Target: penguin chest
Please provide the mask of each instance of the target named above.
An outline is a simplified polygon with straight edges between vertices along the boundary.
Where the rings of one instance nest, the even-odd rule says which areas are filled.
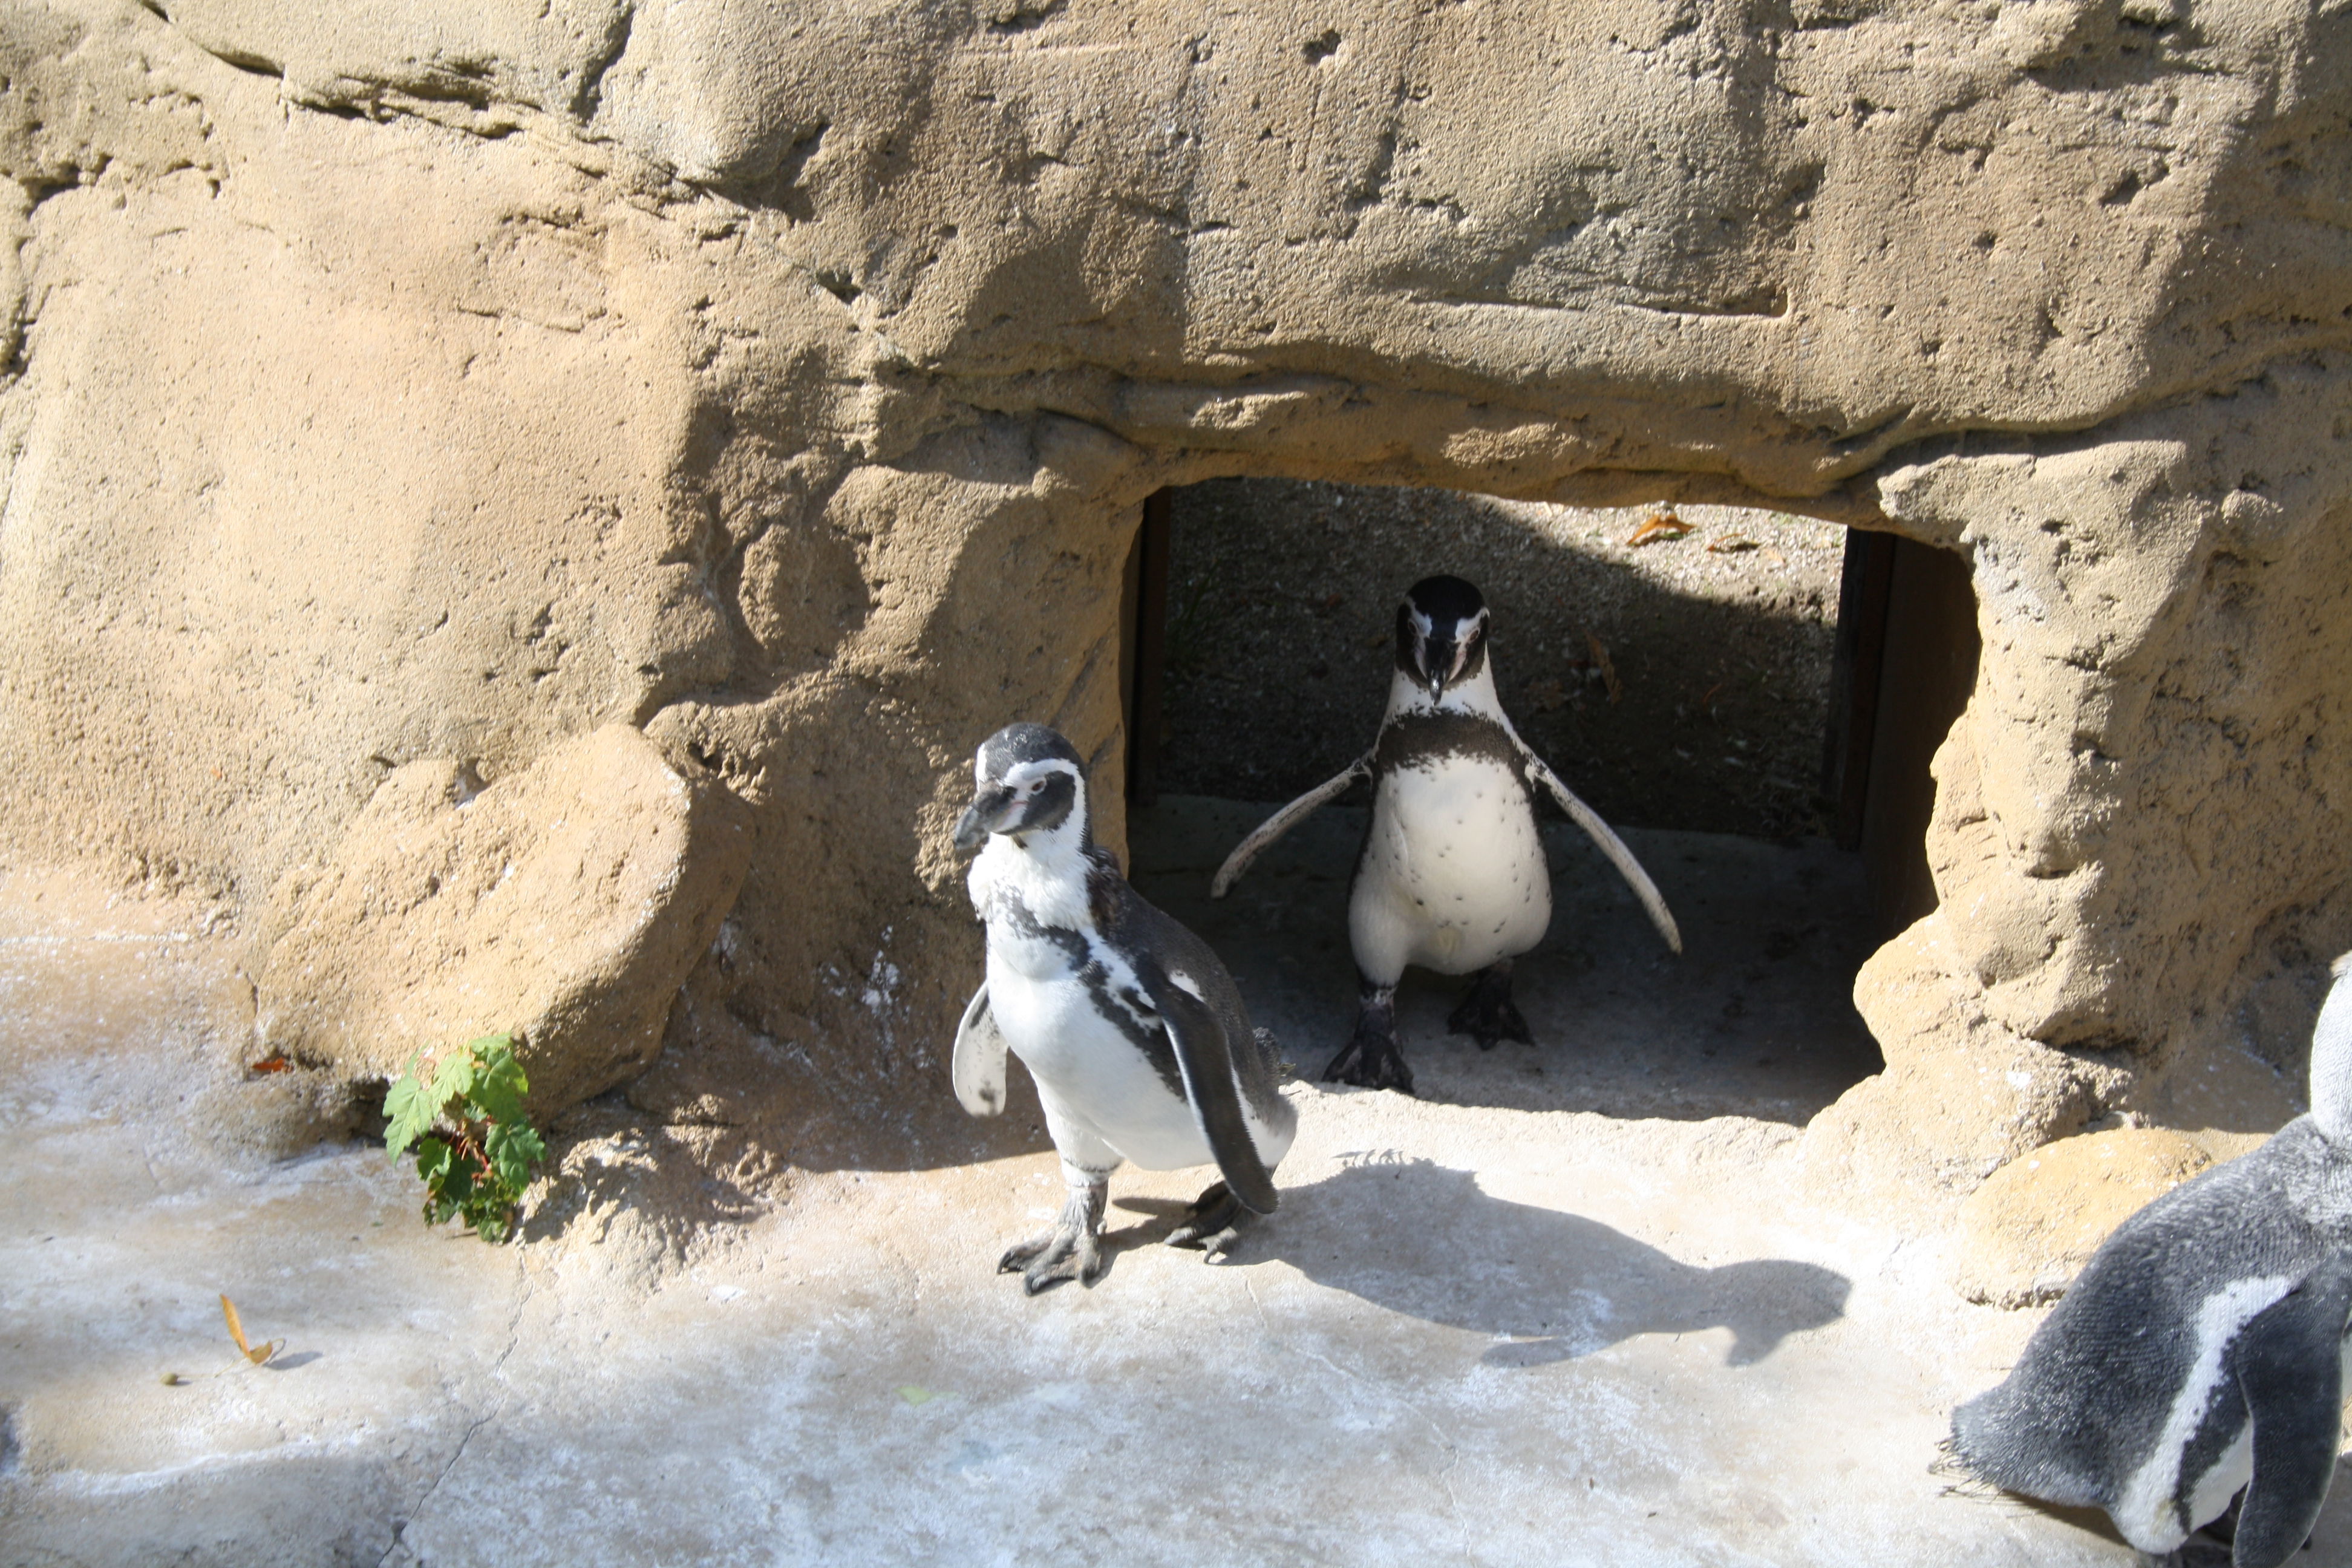
[[[1445,973],[1465,973],[1532,948],[1543,936],[1550,916],[1549,873],[1525,784],[1512,765],[1496,757],[1456,755],[1397,768],[1382,777],[1375,797],[1372,821],[1350,900],[1350,932],[1368,975],[1385,981],[1381,970],[1411,963]]]
[[[1099,1158],[1099,1152],[1067,1147],[1068,1134],[1101,1142],[1118,1156],[1149,1169],[1173,1169],[1206,1163],[1212,1157],[1181,1087],[1160,1025],[1114,954],[1065,950],[1062,963],[1049,963],[1032,942],[1009,941],[1001,947],[992,931],[988,967],[991,1008],[1009,1049],[1020,1058],[1036,1084],[1056,1143],[1073,1157]]]

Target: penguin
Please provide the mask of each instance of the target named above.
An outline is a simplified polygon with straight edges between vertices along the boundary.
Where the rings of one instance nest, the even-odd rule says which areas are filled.
[[[2130,1544],[2149,1554],[2170,1553],[2242,1495],[2231,1549],[2236,1568],[2273,1568],[2294,1555],[2315,1528],[2336,1466],[2352,1313],[2352,953],[2336,960],[2333,983],[2315,1031],[2310,1074],[2311,1108],[2252,1152],[2171,1190],[2126,1220],[2095,1254],[2000,1384],[1957,1407],[1946,1447],[1957,1468],[1990,1485],[2063,1506],[2102,1508]]]
[[[1272,1173],[1294,1142],[1297,1111],[1278,1090],[1273,1036],[1253,1028],[1236,984],[1207,942],[1134,892],[1110,854],[1093,843],[1085,766],[1062,735],[1035,723],[1013,723],[988,738],[974,756],[975,795],[954,832],[959,850],[978,850],[967,885],[986,931],[986,976],[964,1011],[955,1037],[950,1077],[961,1104],[975,1117],[999,1114],[1005,1104],[1005,1052],[1018,1056],[1034,1081],[1068,1194],[1055,1226],[1006,1250],[998,1270],[1021,1273],[1030,1295],[1065,1279],[1090,1284],[1105,1265],[1099,1241],[1110,1173],[1124,1161],[1155,1171],[1215,1163],[1223,1178],[1202,1193],[1166,1243],[1219,1256],[1251,1216],[1273,1214],[1278,1202]]]
[[[1371,781],[1373,815],[1351,880],[1348,927],[1359,974],[1359,1012],[1352,1036],[1325,1068],[1324,1079],[1412,1093],[1412,1080],[1394,1030],[1394,991],[1408,964],[1476,978],[1448,1020],[1451,1032],[1471,1035],[1484,1049],[1504,1037],[1532,1043],[1529,1029],[1511,999],[1511,963],[1543,938],[1551,915],[1549,870],[1536,823],[1536,793],[1548,791],[1625,879],[1672,951],[1683,950],[1678,929],[1656,887],[1622,841],[1518,736],[1501,706],[1487,650],[1489,612],[1477,588],[1458,577],[1440,574],[1414,584],[1397,608],[1389,703],[1372,748],[1343,771],[1276,813],[1236,847],[1212,880],[1212,896],[1222,899],[1261,851],[1359,780]]]

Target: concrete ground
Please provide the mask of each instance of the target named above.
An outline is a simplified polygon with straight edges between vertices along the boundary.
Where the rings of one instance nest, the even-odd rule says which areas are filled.
[[[1843,994],[1859,938],[1837,858],[1691,835],[1630,835],[1683,914],[1691,956],[1665,962],[1633,907],[1560,840],[1560,914],[1523,991],[1542,1045],[1481,1052],[1434,1039],[1448,996],[1432,986],[1404,1009],[1423,1100],[1297,1083],[1302,1138],[1279,1172],[1283,1207],[1219,1268],[1151,1244],[1205,1173],[1121,1174],[1113,1184],[1118,1254],[1099,1284],[1027,1300],[992,1261],[1059,1203],[1053,1158],[1043,1151],[934,1169],[789,1170],[737,1188],[681,1158],[684,1136],[604,1102],[577,1120],[520,1244],[500,1248],[418,1223],[414,1179],[367,1145],[335,1144],[278,1163],[235,1157],[187,1129],[233,1121],[237,1086],[205,1079],[247,994],[190,905],[119,900],[15,878],[0,894],[0,1543],[2,1564],[804,1563],[2121,1565],[2136,1558],[2090,1521],[1953,1492],[1931,1468],[1950,1404],[1997,1380],[2036,1319],[1966,1305],[1950,1288],[1951,1241],[1933,1217],[1853,1211],[1805,1179],[1799,1125],[1871,1061]],[[1248,809],[1179,800],[1140,826],[1139,879],[1232,953],[1256,1010],[1311,1072],[1345,1024],[1346,954],[1327,929],[1352,844],[1339,815],[1266,858],[1228,905],[1207,906],[1196,888]],[[218,1292],[283,1350],[267,1368],[243,1367],[220,1328]],[[2352,1486],[2339,1485],[2308,1562],[2352,1563]]]

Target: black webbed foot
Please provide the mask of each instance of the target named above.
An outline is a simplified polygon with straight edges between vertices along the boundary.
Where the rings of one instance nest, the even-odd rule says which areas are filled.
[[[1464,998],[1448,1017],[1448,1029],[1452,1033],[1471,1035],[1482,1050],[1491,1050],[1498,1040],[1507,1038],[1533,1045],[1531,1031],[1511,998],[1511,960],[1503,960],[1480,972]]]
[[[1021,1273],[1025,1292],[1034,1296],[1056,1282],[1071,1279],[1088,1285],[1101,1274],[1107,1261],[1099,1241],[1108,1190],[1107,1182],[1084,1188],[1074,1188],[1053,1228],[1042,1235],[1009,1247],[998,1261],[999,1273]]]
[[[1220,1180],[1204,1190],[1186,1212],[1181,1224],[1165,1239],[1165,1246],[1202,1251],[1206,1262],[1225,1254],[1244,1226],[1255,1217]]]
[[[1394,1026],[1394,988],[1364,982],[1360,985],[1360,1012],[1351,1037],[1323,1070],[1324,1080],[1345,1082],[1372,1089],[1392,1089],[1409,1095],[1412,1093],[1412,1076],[1402,1054]]]

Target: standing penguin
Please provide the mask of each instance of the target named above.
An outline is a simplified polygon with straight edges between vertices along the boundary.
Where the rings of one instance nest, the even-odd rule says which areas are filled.
[[[975,795],[955,831],[959,849],[978,849],[968,889],[987,931],[986,978],[965,1009],[955,1041],[951,1078],[961,1103],[974,1116],[997,1115],[1005,1105],[1004,1058],[1008,1047],[1031,1072],[1069,1193],[1055,1227],[1004,1252],[999,1271],[1020,1271],[1031,1294],[1061,1279],[1092,1281],[1103,1267],[1099,1241],[1109,1174],[1124,1160],[1155,1171],[1216,1163],[1223,1179],[1203,1191],[1167,1244],[1221,1253],[1250,1215],[1274,1213],[1277,1199],[1271,1174],[1295,1138],[1296,1110],[1277,1090],[1271,1035],[1253,1031],[1235,982],[1205,942],[1135,893],[1109,855],[1093,844],[1084,766],[1067,740],[1045,726],[1015,722],[989,738],[975,755]]]
[[[1671,949],[1681,952],[1679,931],[1652,880],[1622,842],[1519,738],[1501,707],[1486,650],[1489,614],[1476,587],[1454,576],[1433,576],[1412,585],[1396,613],[1393,673],[1387,709],[1371,751],[1268,819],[1234,850],[1212,881],[1212,897],[1223,897],[1261,851],[1360,778],[1373,783],[1372,817],[1350,886],[1349,934],[1360,977],[1360,1010],[1352,1037],[1326,1068],[1325,1079],[1412,1092],[1412,1079],[1394,1030],[1394,990],[1408,964],[1476,978],[1448,1026],[1490,1049],[1498,1038],[1532,1039],[1510,995],[1512,960],[1541,941],[1551,914],[1549,871],[1534,816],[1535,789],[1546,789],[1624,877]]]
[[[2254,1152],[2178,1187],[2134,1215],[2097,1250],[2000,1385],[1958,1407],[1948,1447],[1958,1466],[1990,1484],[2064,1506],[2103,1508],[2126,1540],[2147,1553],[2170,1553],[2244,1491],[2231,1549],[2236,1568],[2273,1568],[2297,1552],[2315,1524],[2336,1466],[2352,1309],[2352,953],[2338,959],[2314,1038],[2310,1109]]]

